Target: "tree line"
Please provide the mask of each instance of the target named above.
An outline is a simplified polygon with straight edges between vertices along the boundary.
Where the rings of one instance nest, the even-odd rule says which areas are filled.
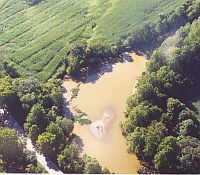
[[[112,57],[117,57],[124,50],[128,47],[135,49],[139,49],[139,50],[143,47],[148,47],[149,49],[150,45],[154,45],[159,42],[164,40],[168,35],[169,37],[169,32],[176,31],[182,26],[189,22],[191,23],[194,19],[197,19],[200,14],[200,2],[196,0],[190,0],[192,1],[185,0],[180,6],[166,14],[160,13],[159,17],[156,21],[149,24],[145,24],[144,26],[139,26],[139,28],[128,34],[119,40],[116,40],[112,45],[104,42],[100,43],[98,41],[80,42],[74,43],[71,47],[69,52],[64,56],[63,63],[66,67],[67,74],[72,75],[80,73],[82,68],[90,68],[100,64],[108,60]]]
[[[184,94],[190,91],[190,88],[199,82],[200,66],[200,56],[199,52],[200,46],[200,38],[199,34],[200,28],[200,19],[195,19],[192,24],[189,23],[179,29],[174,36],[167,38],[160,47],[153,52],[151,59],[146,66],[146,70],[142,75],[138,82],[137,88],[137,92],[127,100],[127,108],[125,113],[126,121],[120,123],[120,127],[124,136],[126,137],[128,146],[127,151],[128,153],[137,155],[144,158],[145,161],[151,164],[156,171],[160,173],[200,173],[200,123],[199,116],[187,106],[187,102],[184,98]],[[138,172],[144,173],[143,169]]]
[[[28,136],[37,147],[41,151],[53,161],[65,173],[110,173],[107,168],[103,169],[102,168],[97,160],[87,155],[81,156],[78,147],[74,142],[74,137],[73,133],[74,125],[73,121],[64,117],[62,106],[63,102],[62,96],[61,79],[52,79],[45,83],[41,83],[35,77],[21,78],[12,78],[9,76],[5,76],[4,78],[0,78],[0,107],[6,109],[24,129]],[[33,153],[25,149],[25,143],[21,141],[22,139],[17,136],[14,131],[6,127],[4,117],[0,116],[0,142],[1,140],[0,149],[0,172],[23,172],[42,173],[42,169],[37,167],[37,162]],[[19,166],[19,170],[15,169]],[[31,157],[31,160],[26,160]]]
[[[71,49],[70,50],[63,59],[63,63],[65,64],[67,68],[66,71],[68,75],[72,75],[80,73],[81,69],[85,69],[88,70],[95,67],[100,64],[106,61],[110,58],[112,57],[116,57],[120,55],[122,51],[122,42],[118,40],[116,44],[111,45],[105,44],[107,43],[92,42],[88,43],[84,42],[78,42],[72,45]]]
[[[140,27],[132,33],[128,34],[128,35],[124,41],[125,45],[131,46],[133,48],[137,48],[145,46],[147,46],[151,43],[156,43],[161,40],[165,39],[169,34],[169,32],[172,32],[178,30],[179,28],[187,23],[192,22],[193,20],[198,18],[200,14],[200,2],[196,0],[190,0],[192,1],[185,0],[182,4],[175,9],[171,11],[166,14],[162,13],[159,14],[159,18],[154,22],[150,24],[146,24],[146,25]]]

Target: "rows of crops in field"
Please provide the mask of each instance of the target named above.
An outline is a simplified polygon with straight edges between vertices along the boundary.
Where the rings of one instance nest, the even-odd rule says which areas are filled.
[[[61,63],[63,56],[70,50],[70,44],[72,44],[78,40],[86,40],[90,38],[92,33],[92,25],[93,21],[87,17],[87,13],[88,9],[93,2],[92,0],[85,1],[83,0],[51,0],[41,1],[41,3],[35,6],[30,7],[23,1],[18,1],[8,0],[0,3],[1,10],[0,13],[1,18],[0,27],[1,36],[0,39],[0,45],[1,49],[8,59],[14,62],[17,72],[22,76],[33,75],[42,80],[47,80]],[[104,8],[98,7],[100,10],[95,9],[99,14],[94,18],[99,18],[103,13],[102,9],[106,10],[108,7],[108,1],[102,1],[105,6]]]
[[[155,22],[155,21],[158,17],[159,13],[166,13],[172,10],[179,5],[185,1],[183,0],[175,0],[177,1],[171,0],[151,0],[153,1],[145,0],[130,0],[125,2],[121,0],[116,0],[111,10],[99,21],[98,20],[98,25],[95,30],[94,36],[99,39],[102,38],[102,40],[108,39],[108,42],[112,42],[116,39],[123,38],[123,36],[126,36],[133,31],[138,29],[138,28],[150,23]]]
[[[160,0],[149,1],[145,0],[129,0],[125,2],[121,0],[48,0],[43,0],[38,4],[34,6],[28,6],[25,2],[25,0],[0,0],[0,50],[2,51],[6,58],[14,62],[17,72],[23,77],[30,75],[33,75],[41,80],[46,81],[55,71],[61,64],[63,58],[70,49],[73,43],[80,41],[85,41],[93,39],[98,40],[99,38],[109,42],[115,42],[114,38],[119,38],[128,33],[129,31],[134,30],[135,26],[143,21],[149,22],[157,17],[159,12],[165,9],[166,11],[179,4],[182,0],[173,1],[169,0],[164,1]]]

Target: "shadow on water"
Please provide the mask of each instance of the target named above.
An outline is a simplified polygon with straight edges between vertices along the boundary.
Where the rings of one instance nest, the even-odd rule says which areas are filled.
[[[101,67],[101,69],[96,73],[92,72],[94,73],[91,72],[91,73],[87,75],[87,78],[86,83],[92,83],[92,84],[96,83],[97,80],[106,73],[109,73],[113,71],[113,67],[111,63],[110,63],[108,64],[107,64]]]
[[[134,61],[130,55],[123,53],[122,52],[123,60],[122,58],[122,63],[131,62],[133,62]]]
[[[65,93],[67,93],[67,89],[63,86],[62,87],[62,91],[63,95]]]
[[[83,148],[84,146],[83,141],[78,135],[74,134],[73,135],[74,140],[77,145],[80,152],[81,154],[83,152]]]
[[[97,83],[95,82],[99,80],[98,79],[106,73],[111,73],[113,70],[113,65],[120,62],[121,63],[129,62],[133,62],[133,59],[128,55],[124,53],[122,53],[122,55],[118,58],[115,59],[117,60],[112,59],[106,63],[101,65],[101,67],[96,70],[92,71],[89,72],[86,77],[86,83]]]
[[[76,82],[89,83],[96,83],[97,80],[106,73],[109,73],[113,71],[113,65],[117,63],[123,63],[129,61],[127,62],[131,62],[133,61],[128,55],[125,59],[124,56],[123,58],[124,54],[121,54],[115,57],[111,57],[106,60],[106,61],[99,63],[96,65],[90,66],[92,67],[83,68],[78,72],[75,74],[71,75],[70,79],[71,79]],[[64,79],[64,74],[62,79]]]
[[[68,119],[74,120],[73,115],[69,108],[68,109],[69,103],[69,102],[64,96],[63,99],[63,105],[64,117]],[[62,93],[67,93],[67,89],[66,88],[62,86]]]
[[[68,109],[69,104],[69,100],[68,102],[66,98],[63,98],[63,107],[64,113],[64,117],[68,119],[74,120],[73,115],[69,108]]]

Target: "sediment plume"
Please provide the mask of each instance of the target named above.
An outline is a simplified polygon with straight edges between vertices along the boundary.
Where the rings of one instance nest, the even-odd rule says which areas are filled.
[[[107,125],[109,124],[114,117],[114,113],[112,109],[107,110],[109,111],[104,111],[101,119],[91,123],[90,128],[90,130],[94,136],[98,139],[101,139],[105,134]]]

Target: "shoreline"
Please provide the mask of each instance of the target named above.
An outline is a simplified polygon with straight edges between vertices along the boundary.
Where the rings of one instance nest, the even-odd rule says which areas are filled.
[[[103,167],[108,167],[109,170],[116,173],[136,173],[141,167],[140,161],[137,159],[136,155],[130,155],[126,153],[126,147],[127,149],[126,141],[121,132],[118,126],[120,121],[124,121],[124,111],[126,107],[126,101],[128,97],[132,95],[133,89],[137,83],[137,80],[145,69],[146,62],[148,61],[145,56],[139,56],[132,52],[130,53],[124,53],[128,56],[119,62],[113,64],[109,63],[100,68],[97,72],[92,75],[88,74],[86,83],[83,83],[77,98],[72,99],[67,108],[73,113],[72,107],[77,107],[88,114],[88,118],[93,122],[90,124],[81,126],[77,122],[73,133],[76,135],[80,145],[81,154],[86,153],[97,159]],[[68,101],[70,94],[70,89],[76,87],[78,82],[72,80],[63,81],[63,85],[66,90],[66,94],[64,94],[64,98]],[[105,156],[109,156],[111,160],[105,159]],[[108,110],[114,106],[113,110]],[[123,162],[119,161],[124,158]],[[108,118],[104,117],[108,114]],[[115,158],[111,157],[115,154]]]
[[[137,79],[134,85],[132,95],[134,95],[135,94],[137,90],[136,86],[137,86],[138,81]]]

